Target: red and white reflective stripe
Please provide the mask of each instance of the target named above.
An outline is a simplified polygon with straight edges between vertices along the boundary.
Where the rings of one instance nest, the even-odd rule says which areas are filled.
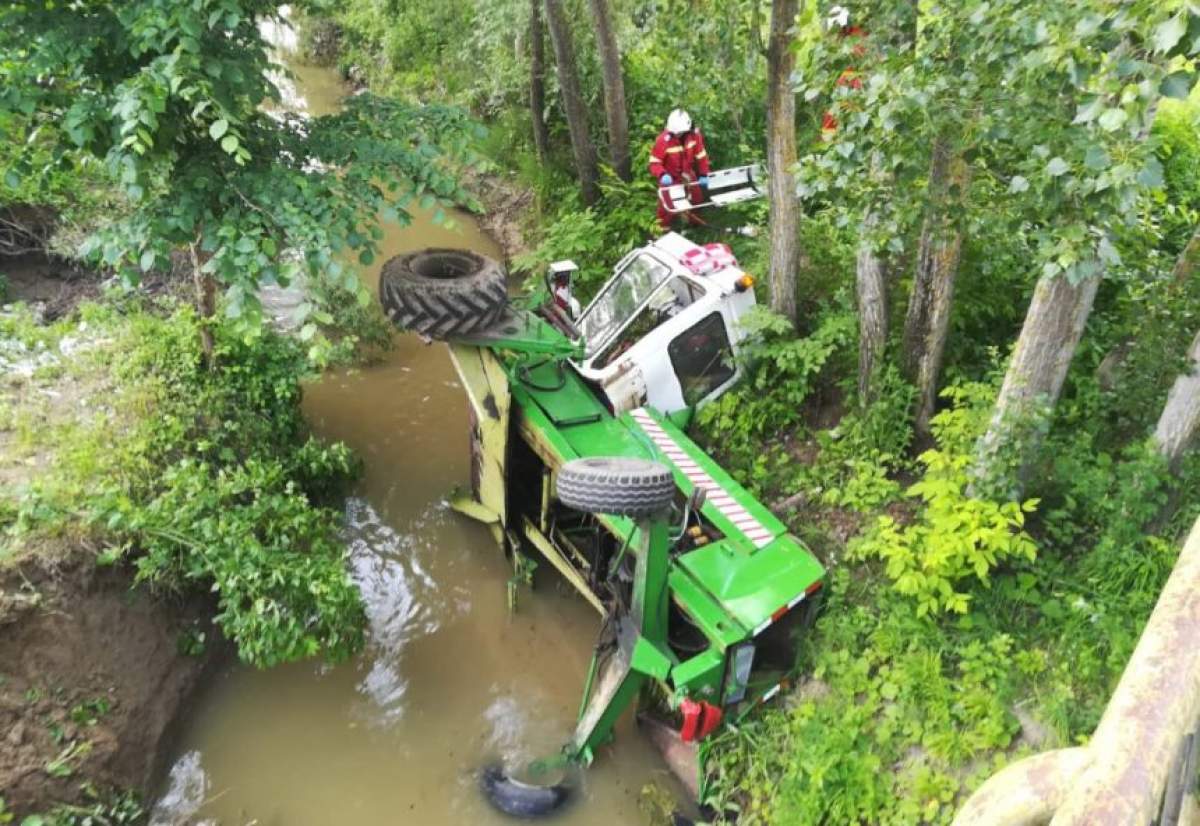
[[[695,487],[704,489],[708,495],[706,501],[711,504],[759,549],[773,541],[774,535],[743,507],[676,444],[645,409],[640,408],[630,412],[631,416],[655,444]]]
[[[757,626],[753,632],[753,636],[756,636],[787,614],[793,608],[802,601],[811,592],[807,590],[792,599],[785,605],[780,607],[769,617]]]

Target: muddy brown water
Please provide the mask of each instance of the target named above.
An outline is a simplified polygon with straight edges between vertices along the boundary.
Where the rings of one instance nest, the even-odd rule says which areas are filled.
[[[261,671],[235,665],[214,679],[192,710],[153,818],[154,824],[209,823],[227,826],[312,826],[332,824],[506,824],[514,821],[490,809],[477,788],[477,770],[496,759],[515,766],[558,751],[573,728],[599,617],[560,581],[541,576],[534,591],[522,588],[517,612],[507,610],[506,583],[513,572],[485,529],[449,509],[446,496],[469,479],[466,400],[444,347],[405,335],[383,365],[330,374],[305,389],[304,411],[317,435],[347,442],[365,461],[365,474],[345,507],[345,531],[351,574],[361,590],[369,615],[368,645],[361,657],[334,667],[311,661]],[[626,718],[613,745],[603,748],[590,770],[572,774],[573,800],[553,822],[574,826],[645,823],[637,803],[643,785],[653,782],[679,792],[658,756]],[[381,259],[424,246],[461,247],[496,256],[499,250],[465,215],[449,230],[419,214],[408,228],[388,227]],[[296,67],[297,92],[314,115],[335,107],[345,91],[332,70]],[[374,287],[379,266],[362,273]]]

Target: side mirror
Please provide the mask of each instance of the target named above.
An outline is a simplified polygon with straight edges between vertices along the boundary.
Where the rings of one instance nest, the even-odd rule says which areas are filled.
[[[573,297],[572,290],[574,277],[579,268],[572,260],[563,260],[551,263],[547,279],[547,284],[552,301],[573,321],[577,319],[581,310],[579,302]]]

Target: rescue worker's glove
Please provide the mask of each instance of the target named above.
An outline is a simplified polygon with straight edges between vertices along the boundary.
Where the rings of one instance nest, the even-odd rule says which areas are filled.
[[[709,185],[709,179],[707,175],[703,176],[699,176],[698,183],[700,187],[707,189]]]
[[[669,186],[672,184],[673,180],[672,176],[668,173],[664,173],[659,179],[661,186]]]

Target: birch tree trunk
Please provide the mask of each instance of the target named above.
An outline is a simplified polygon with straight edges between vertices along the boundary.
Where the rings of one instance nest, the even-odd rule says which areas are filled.
[[[795,98],[790,81],[795,62],[791,32],[798,10],[798,0],[773,0],[772,5],[768,49],[767,147],[768,191],[770,204],[769,235],[770,252],[768,278],[771,294],[771,308],[795,323],[797,319],[797,275],[801,254],[798,234],[799,212],[793,169],[796,163]]]
[[[1192,444],[1200,428],[1200,332],[1198,332],[1192,342],[1188,352],[1190,362],[1188,371],[1178,376],[1169,392],[1168,397],[1156,426],[1153,437],[1154,444],[1173,469],[1178,467],[1179,462]]]
[[[632,179],[629,138],[628,118],[619,49],[612,24],[609,0],[589,0],[596,29],[596,38],[601,64],[610,155],[615,173],[623,180],[628,182]]]
[[[530,0],[530,23],[529,28],[530,50],[530,86],[529,90],[531,119],[536,156],[541,161],[545,161],[548,152],[549,140],[548,130],[545,120],[545,64],[544,29],[541,14],[541,0]]]
[[[1057,402],[1066,376],[1092,307],[1100,279],[1096,275],[1073,284],[1065,277],[1042,277],[1038,282],[1007,371],[988,430],[978,443],[972,490],[973,494],[1004,497],[1019,497],[1029,463],[1044,434],[1041,424]]]
[[[586,105],[583,99],[578,76],[571,30],[562,8],[561,0],[545,0],[546,17],[554,48],[559,82],[573,150],[577,174],[580,180],[582,199],[585,205],[594,205],[599,198],[597,161],[595,150],[591,142]]]
[[[875,390],[875,380],[881,365],[889,327],[886,279],[884,263],[876,252],[870,239],[875,222],[874,216],[868,214],[863,227],[863,237],[859,245],[856,262],[856,290],[859,324],[859,350],[858,387],[859,403],[864,406],[873,401]]]
[[[918,399],[915,424],[918,434],[929,436],[930,422],[936,407],[937,394],[963,240],[962,234],[952,219],[953,204],[960,202],[968,180],[968,169],[962,159],[952,159],[949,142],[941,139],[934,142],[929,179],[930,210],[924,221],[918,247],[916,272],[906,314],[901,358],[905,375],[918,389]],[[951,189],[957,187],[959,198],[951,198]]]

